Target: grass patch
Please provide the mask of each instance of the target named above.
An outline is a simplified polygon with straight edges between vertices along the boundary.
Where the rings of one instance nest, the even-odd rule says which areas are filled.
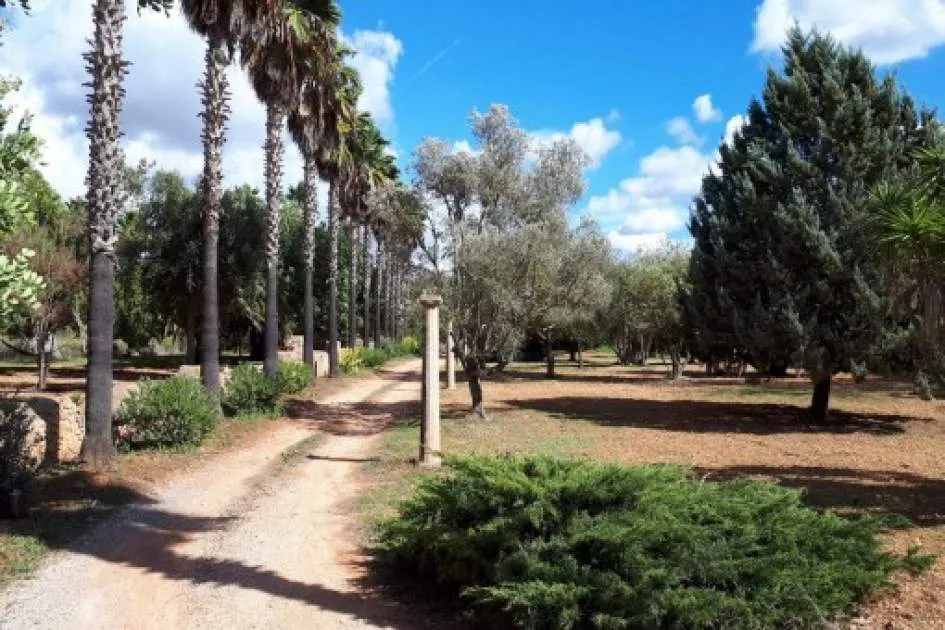
[[[626,466],[546,458],[478,457],[452,460],[452,474],[427,477],[417,491],[381,529],[380,553],[388,565],[433,583],[451,585],[475,607],[505,617],[518,628],[754,628],[769,627],[818,628],[841,618],[873,591],[889,585],[892,572],[903,569],[919,571],[930,566],[931,558],[913,553],[899,557],[884,551],[878,535],[889,527],[888,519],[846,519],[803,506],[799,492],[749,480],[723,483],[701,482],[679,467]]]

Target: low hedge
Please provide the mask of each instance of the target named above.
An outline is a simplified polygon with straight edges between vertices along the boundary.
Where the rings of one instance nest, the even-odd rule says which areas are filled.
[[[516,627],[533,629],[642,628],[818,628],[842,618],[871,591],[889,584],[890,573],[901,568],[919,570],[931,564],[931,558],[913,553],[901,558],[884,551],[877,535],[891,523],[872,518],[848,519],[804,507],[798,491],[753,481],[701,482],[681,468],[648,466],[638,467],[537,458],[473,458],[452,461],[450,474],[425,479],[415,497],[401,505],[398,516],[380,526],[379,555],[390,567],[455,589],[477,609],[503,616]]]
[[[122,427],[121,436],[122,445],[134,448],[177,447],[198,446],[212,430],[218,415],[216,404],[197,378],[175,376],[163,381],[142,381],[137,389],[130,392],[124,400],[117,413],[118,424]]]

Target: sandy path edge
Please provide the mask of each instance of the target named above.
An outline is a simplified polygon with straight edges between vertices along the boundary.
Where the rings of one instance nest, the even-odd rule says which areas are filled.
[[[179,477],[155,495],[153,504],[129,507],[99,527],[74,549],[58,553],[33,577],[0,595],[0,628],[137,628],[414,628],[403,612],[359,593],[353,579],[359,573],[349,560],[356,551],[356,538],[351,517],[341,508],[357,492],[353,484],[356,466],[370,453],[377,431],[336,432],[305,453],[299,454],[295,464],[270,480],[265,477],[285,451],[318,432],[314,424],[303,421],[279,429],[250,448],[218,456]],[[419,361],[410,361],[393,366],[385,375],[356,384],[321,402],[320,413],[336,413],[356,422],[361,411],[345,406],[362,402],[395,403],[419,399]]]

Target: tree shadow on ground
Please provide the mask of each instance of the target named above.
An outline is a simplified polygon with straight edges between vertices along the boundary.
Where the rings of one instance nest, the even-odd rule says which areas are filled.
[[[803,489],[805,493],[805,502],[815,507],[876,514],[901,515],[907,517],[917,526],[927,527],[945,524],[945,480],[928,477],[905,471],[884,471],[806,466],[775,466],[753,465],[695,469],[698,474],[712,480],[727,480],[749,477],[777,481],[786,486]]]
[[[312,428],[334,435],[373,435],[393,426],[415,423],[420,411],[420,401],[407,401],[391,403],[366,402],[352,403],[323,403],[318,401],[299,399],[289,399],[285,405],[285,417],[302,421]]]
[[[186,555],[177,548],[198,535],[225,530],[240,521],[234,516],[206,517],[175,513],[157,508],[154,499],[127,485],[112,483],[97,483],[94,475],[78,470],[40,483],[31,489],[34,503],[26,518],[0,523],[4,531],[36,538],[50,548],[93,557],[110,563],[138,568],[174,581],[237,587],[261,592],[350,616],[363,622],[402,630],[440,627],[376,591],[344,592],[287,578],[279,573],[225,558]]]
[[[842,434],[863,433],[881,436],[903,434],[907,423],[932,422],[932,419],[880,414],[858,414],[833,410],[827,423],[812,422],[805,408],[788,405],[733,403],[683,400],[664,401],[618,398],[571,396],[565,397],[506,400],[504,404],[513,407],[545,413],[559,419],[587,420],[608,426],[637,428],[690,433],[739,433],[761,435],[800,433],[825,433]]]

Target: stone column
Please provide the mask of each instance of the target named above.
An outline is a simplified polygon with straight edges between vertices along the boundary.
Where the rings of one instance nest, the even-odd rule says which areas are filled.
[[[456,388],[455,375],[454,341],[452,335],[453,327],[452,320],[449,320],[447,325],[446,348],[446,367],[447,389],[452,390]]]
[[[424,309],[425,329],[423,389],[423,412],[419,464],[422,468],[437,468],[441,465],[439,379],[439,307],[442,301],[439,295],[425,294],[420,297],[420,303]]]

